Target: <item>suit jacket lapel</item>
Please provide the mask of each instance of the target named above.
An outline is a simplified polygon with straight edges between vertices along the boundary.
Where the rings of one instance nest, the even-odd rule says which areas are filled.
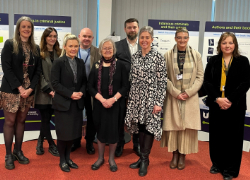
[[[82,71],[83,67],[81,67],[81,63],[80,62],[81,60],[77,58],[74,60],[76,60],[77,66],[77,82],[80,82],[80,80],[82,76],[82,73],[83,69]]]
[[[127,58],[128,56],[130,60],[131,59],[131,55],[129,49],[126,37],[123,42],[123,48],[125,52],[127,54]]]
[[[46,56],[45,61],[50,65],[48,66],[52,66],[52,64],[49,56]]]

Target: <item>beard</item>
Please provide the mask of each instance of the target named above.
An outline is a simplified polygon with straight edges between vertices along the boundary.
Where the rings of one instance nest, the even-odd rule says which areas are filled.
[[[128,34],[127,35],[128,39],[131,40],[135,40],[137,37],[138,33],[130,33]]]

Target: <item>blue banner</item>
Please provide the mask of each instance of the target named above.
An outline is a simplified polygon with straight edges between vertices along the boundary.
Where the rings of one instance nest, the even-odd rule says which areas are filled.
[[[248,22],[207,22],[206,21],[205,32],[225,32],[242,33],[250,33],[250,23]]]
[[[148,21],[148,25],[154,28],[154,30],[172,30],[174,31],[181,27],[185,28],[189,31],[199,31],[199,21],[194,21],[176,20],[161,20],[149,19]]]
[[[69,16],[59,16],[41,15],[37,15],[19,14],[14,14],[14,24],[15,26],[17,21],[20,17],[25,16],[27,16],[31,18],[33,20],[34,26],[38,26],[57,27],[71,27],[71,17]]]
[[[8,14],[2,13],[0,13],[0,25],[9,25],[9,23]]]

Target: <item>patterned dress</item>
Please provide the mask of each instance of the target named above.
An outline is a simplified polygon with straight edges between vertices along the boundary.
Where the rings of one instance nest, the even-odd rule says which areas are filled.
[[[132,61],[130,75],[130,81],[131,85],[125,121],[129,131],[132,133],[138,133],[138,123],[146,125],[146,130],[153,134],[156,140],[160,140],[162,132],[161,129],[161,118],[160,120],[161,113],[152,114],[154,106],[156,105],[162,107],[164,99],[166,94],[167,76],[165,60],[161,54],[156,51],[152,50],[144,57],[142,55],[142,50],[138,50],[132,57]]]
[[[18,94],[9,93],[1,92],[2,100],[2,105],[3,109],[7,111],[12,113],[16,113],[20,109],[23,113],[25,109],[27,107],[33,106],[34,108],[34,95],[30,96],[26,98],[23,98]],[[28,66],[30,58],[30,47],[28,43],[24,42],[22,42],[22,48],[25,55],[25,61],[23,65],[23,78],[24,78],[22,86],[24,89],[28,89],[30,85],[30,81],[28,71]]]

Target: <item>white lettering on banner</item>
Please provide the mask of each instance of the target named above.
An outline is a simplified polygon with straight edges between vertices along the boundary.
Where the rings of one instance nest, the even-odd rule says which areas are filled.
[[[32,115],[35,116],[33,115],[37,116],[38,116],[38,115],[37,111],[30,111],[29,110],[28,115]]]
[[[209,117],[209,113],[207,113],[203,112],[203,118],[208,119]]]

